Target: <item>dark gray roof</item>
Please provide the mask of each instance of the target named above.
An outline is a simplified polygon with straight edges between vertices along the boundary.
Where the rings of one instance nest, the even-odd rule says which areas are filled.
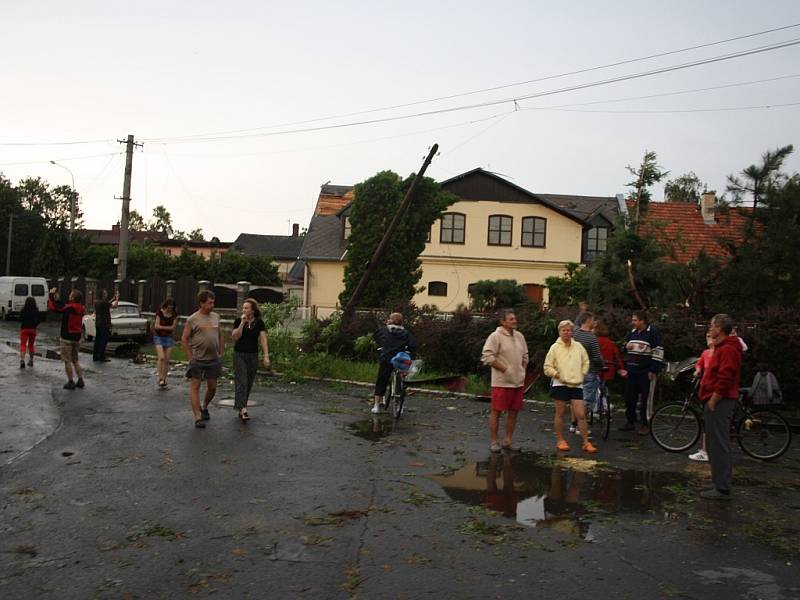
[[[287,280],[291,282],[298,281],[304,281],[305,269],[306,262],[302,259],[295,262],[292,266],[287,275]]]
[[[538,194],[537,192],[536,196],[544,199],[549,203],[557,205],[573,214],[582,220],[589,221],[593,216],[601,215],[613,224],[616,218],[619,214],[619,204],[616,197],[580,196],[572,195],[550,194]]]
[[[612,223],[619,212],[618,204],[615,197],[577,196],[571,195],[543,194],[531,192],[509,181],[495,173],[480,168],[476,168],[441,182],[443,188],[454,193],[464,200],[480,199],[504,202],[538,202],[567,217],[585,224],[599,213]]]
[[[346,249],[346,243],[343,237],[342,223],[339,217],[335,215],[324,216],[315,214],[312,218],[299,255],[302,259],[340,260]]]
[[[275,259],[292,260],[296,259],[299,255],[302,247],[304,238],[299,236],[285,236],[241,233],[233,243],[233,247],[246,255],[255,256],[268,256]]]

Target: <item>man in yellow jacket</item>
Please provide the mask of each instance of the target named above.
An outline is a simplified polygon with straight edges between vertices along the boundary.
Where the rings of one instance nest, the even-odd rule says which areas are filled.
[[[489,426],[491,439],[490,448],[491,452],[500,452],[501,448],[498,437],[500,414],[507,410],[507,416],[502,448],[509,451],[513,450],[512,441],[518,414],[523,405],[523,400],[525,373],[528,361],[528,348],[524,337],[517,329],[517,319],[512,309],[501,310],[500,325],[487,339],[482,349],[481,362],[491,368],[491,411]]]
[[[589,440],[582,389],[584,377],[589,371],[590,363],[586,349],[578,342],[573,340],[574,324],[568,320],[560,321],[558,328],[559,337],[547,353],[544,364],[544,374],[552,379],[550,395],[555,400],[555,414],[554,429],[557,439],[557,450],[568,451],[570,448],[563,436],[563,421],[567,402],[571,403],[574,418],[577,419],[583,442],[582,448],[584,452],[592,454],[598,452]]]

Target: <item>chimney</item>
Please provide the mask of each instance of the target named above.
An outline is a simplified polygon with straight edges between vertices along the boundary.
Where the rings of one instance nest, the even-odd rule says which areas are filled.
[[[716,223],[715,218],[715,210],[717,201],[715,191],[705,192],[701,195],[700,204],[700,209],[704,224],[711,225]]]
[[[299,224],[297,223],[293,223],[292,226],[292,237],[298,237],[299,235]]]

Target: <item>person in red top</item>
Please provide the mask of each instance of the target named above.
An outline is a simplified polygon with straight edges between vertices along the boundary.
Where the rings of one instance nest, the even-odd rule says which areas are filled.
[[[704,407],[704,421],[706,432],[706,443],[711,467],[713,487],[700,493],[701,498],[715,500],[730,500],[732,480],[732,450],[730,438],[731,421],[739,393],[742,346],[737,336],[732,335],[733,323],[728,314],[717,314],[711,319],[709,331],[714,344],[714,352],[707,364],[701,381],[698,396]]]
[[[595,325],[594,331],[600,347],[600,351],[605,363],[606,370],[600,372],[600,378],[605,382],[612,381],[618,372],[621,377],[627,377],[627,372],[624,367],[621,353],[617,345],[610,339],[608,327],[605,322],[598,320]]]
[[[82,370],[79,363],[79,352],[82,329],[82,320],[85,310],[83,304],[83,294],[78,290],[72,290],[67,303],[61,302],[58,296],[57,288],[51,288],[49,294],[47,309],[62,313],[62,318],[60,334],[61,342],[61,357],[64,363],[68,381],[63,387],[70,390],[85,387]],[[78,379],[76,384],[73,380],[73,366]]]

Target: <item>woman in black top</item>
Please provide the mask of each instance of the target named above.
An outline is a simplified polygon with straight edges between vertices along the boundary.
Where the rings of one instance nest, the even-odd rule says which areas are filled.
[[[234,321],[232,337],[235,343],[234,348],[235,409],[239,411],[239,418],[244,422],[248,421],[247,402],[254,382],[258,364],[258,350],[259,344],[263,351],[263,364],[266,369],[270,369],[269,351],[265,324],[261,318],[258,304],[253,298],[248,298],[243,303],[242,315]]]
[[[25,353],[27,348],[29,355],[28,366],[32,368],[35,349],[34,345],[37,332],[37,328],[39,324],[43,319],[36,302],[33,297],[27,297],[21,313],[20,340],[20,368],[25,369]]]

